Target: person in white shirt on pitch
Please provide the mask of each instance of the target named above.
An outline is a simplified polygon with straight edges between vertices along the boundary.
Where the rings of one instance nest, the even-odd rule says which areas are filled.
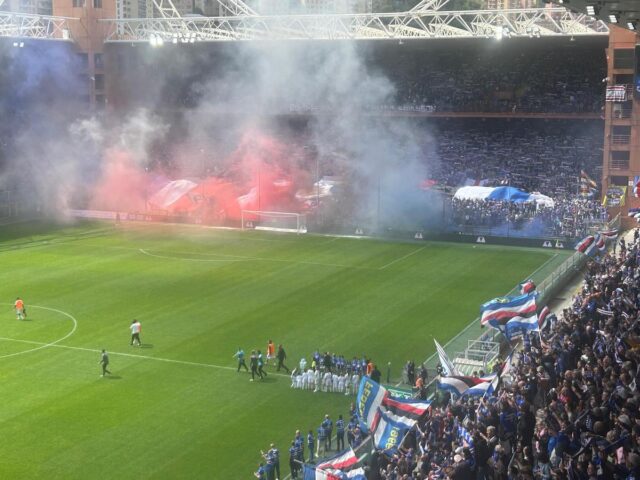
[[[332,391],[334,392],[338,392],[339,382],[339,376],[335,373],[333,373],[332,376]]]
[[[300,360],[299,364],[299,368],[301,372],[305,372],[307,367],[307,362],[305,358],[304,357]]]
[[[349,395],[350,394],[351,386],[351,381],[349,373],[345,373],[343,377],[344,387],[344,391],[345,395]]]
[[[141,330],[141,325],[139,321],[135,319],[131,323],[130,327],[131,335],[131,341],[130,345],[135,346],[136,341],[138,346],[142,345],[141,344],[140,336]]]
[[[326,371],[323,378],[323,391],[328,392],[330,392],[332,388],[332,377],[331,372],[327,371]]]
[[[356,373],[355,372],[352,376],[351,380],[352,388],[352,393],[354,394],[358,391],[359,383],[360,379],[358,374]]]
[[[344,392],[345,388],[345,381],[344,376],[340,375],[339,375],[337,380],[338,382],[337,391],[341,393],[342,392]]]
[[[314,372],[314,383],[315,387],[314,389],[314,393],[319,391],[321,386],[321,378],[319,369],[316,369]]]
[[[294,368],[291,373],[291,388],[296,388],[296,381],[297,369]]]

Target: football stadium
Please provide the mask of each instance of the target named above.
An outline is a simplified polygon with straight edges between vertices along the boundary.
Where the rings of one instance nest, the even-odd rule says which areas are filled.
[[[640,479],[640,117],[640,8],[633,1],[435,0],[0,0],[0,303],[1,479],[509,480],[514,479]]]

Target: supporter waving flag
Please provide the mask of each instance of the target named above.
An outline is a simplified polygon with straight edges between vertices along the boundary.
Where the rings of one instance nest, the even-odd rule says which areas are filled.
[[[431,403],[427,401],[392,398],[389,393],[384,387],[367,377],[365,377],[361,380],[360,387],[356,401],[356,407],[360,421],[360,427],[364,434],[374,431],[379,419],[380,413],[384,412],[404,418],[408,420],[416,420],[425,414],[430,407]]]
[[[379,449],[391,454],[396,452],[401,444],[404,438],[411,428],[415,425],[416,421],[403,416],[395,415],[393,413],[381,409],[379,414],[377,423],[372,427],[374,446]]]
[[[487,302],[481,306],[481,325],[485,326],[489,325],[495,328],[501,329],[509,321],[517,317],[528,318],[536,314],[536,292],[531,293],[514,297],[503,297],[494,299]]]
[[[593,235],[589,235],[584,238],[576,245],[575,250],[581,253],[585,253],[586,255],[587,250],[592,246],[595,240],[595,239]]]
[[[550,313],[550,309],[546,305],[541,311],[538,316],[538,326],[539,330],[543,330],[547,325],[547,317]]]
[[[402,416],[409,419],[417,420],[425,414],[431,406],[431,402],[424,400],[412,400],[393,398],[390,396],[386,396],[382,402],[382,408],[391,413]]]
[[[534,281],[530,279],[520,284],[520,291],[521,295],[529,294],[529,293],[533,292],[536,288]]]
[[[356,455],[350,447],[348,450],[316,465],[305,464],[303,480],[365,480],[365,474]]]
[[[381,386],[376,382],[365,376],[362,378],[356,400],[356,406],[358,415],[360,422],[360,429],[366,434],[370,432],[371,425],[373,425],[383,400],[387,396],[387,392],[385,388]]]
[[[491,395],[496,389],[498,385],[499,381],[499,375],[490,375],[492,376],[483,377],[481,378],[482,382],[475,385],[469,388],[464,392],[462,396],[476,397],[480,396],[485,397]]]
[[[475,387],[483,383],[489,383],[490,380],[483,380],[482,378],[466,376],[449,376],[447,377],[441,377],[437,382],[437,388],[448,391],[457,396],[462,396],[471,388]]]
[[[440,363],[442,365],[444,372],[447,376],[454,375],[459,375],[459,373],[454,365],[448,357],[445,351],[441,345],[434,339],[435,346],[439,357]]]

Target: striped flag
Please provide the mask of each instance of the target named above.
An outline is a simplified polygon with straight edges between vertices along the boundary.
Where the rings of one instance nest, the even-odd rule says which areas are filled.
[[[529,294],[529,293],[533,292],[536,288],[536,286],[534,282],[530,279],[520,284],[520,291],[521,295]]]
[[[386,389],[368,377],[364,376],[361,380],[356,400],[356,406],[358,415],[360,422],[360,429],[366,434],[370,432],[371,427],[375,424],[379,409],[383,400],[388,394]]]
[[[457,437],[461,440],[472,450],[474,449],[474,444],[472,435],[469,432],[463,425],[458,425],[457,429],[456,430]]]
[[[507,339],[511,340],[522,335],[527,331],[539,331],[539,321],[538,317],[535,313],[528,317],[515,317],[507,322],[502,330]]]
[[[543,330],[547,325],[547,316],[549,315],[550,311],[547,305],[541,311],[538,316],[538,324],[539,330]]]
[[[452,362],[451,362],[446,353],[440,344],[434,338],[434,341],[441,365],[442,365],[444,372],[447,376],[456,375],[460,375]]]
[[[483,383],[487,383],[487,381],[480,378],[465,376],[449,376],[447,377],[441,377],[437,382],[437,388],[447,391],[458,396],[462,396],[469,389]]]
[[[581,253],[586,253],[587,250],[591,247],[595,240],[594,236],[590,235],[582,239],[577,245],[576,244],[575,250]]]
[[[382,402],[382,408],[386,409],[388,412],[405,417],[410,419],[417,420],[427,412],[431,406],[431,402],[424,400],[417,400],[397,399],[387,395]]]
[[[482,377],[480,378],[484,381],[467,389],[463,394],[463,396],[469,396],[474,397],[481,396],[483,397],[491,395],[496,389],[498,385],[499,381],[499,375],[490,375],[492,376]]]
[[[613,229],[615,230],[612,230],[600,232],[600,235],[606,240],[604,241],[609,241],[617,239],[619,233],[617,229]]]
[[[374,445],[378,449],[393,453],[399,448],[401,443],[408,432],[415,425],[416,420],[409,419],[403,416],[396,415],[383,409],[380,409],[377,424],[372,428]]]
[[[348,450],[343,453],[315,465],[304,464],[303,480],[343,480],[347,479],[358,480],[365,480],[365,473],[357,457],[350,447]]]
[[[514,318],[530,318],[536,314],[536,292],[515,297],[504,297],[491,300],[481,306],[481,322],[482,326],[490,325],[495,328],[501,328]]]

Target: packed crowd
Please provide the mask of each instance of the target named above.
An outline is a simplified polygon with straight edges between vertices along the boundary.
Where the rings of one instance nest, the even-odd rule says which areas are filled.
[[[538,206],[534,203],[516,203],[505,201],[466,200],[452,199],[452,224],[457,227],[466,227],[495,229],[501,227],[507,231],[501,232],[510,235],[545,236],[580,238],[591,232],[591,228],[603,225],[608,219],[606,208],[602,206],[600,202],[589,200],[577,196],[573,198],[557,199],[553,207]]]
[[[466,119],[427,124],[427,131],[432,133],[435,153],[440,162],[430,162],[430,174],[441,184],[454,188],[469,180],[480,182],[484,180],[490,185],[509,184],[530,192],[537,191],[554,199],[572,196],[578,191],[578,179],[581,170],[585,170],[598,184],[601,177],[603,130],[600,122],[583,121],[578,123],[574,121],[508,120],[496,119],[481,121]]]
[[[588,266],[581,292],[574,297],[572,305],[539,334],[524,337],[523,348],[493,395],[486,399],[442,399],[433,405],[431,415],[419,423],[414,435],[408,436],[399,454],[389,458],[377,454],[371,467],[371,479],[408,480],[445,478],[454,479],[529,479],[630,480],[640,478],[640,392],[637,387],[640,365],[640,323],[640,235],[636,231],[634,240],[628,246],[621,240],[618,255],[607,255],[599,262],[592,262]],[[496,364],[494,372],[502,372],[503,364]]]
[[[464,48],[447,48],[409,44],[401,48],[381,48],[377,53],[377,62],[394,83],[397,92],[396,101],[398,105],[413,106],[429,106],[437,112],[578,113],[600,113],[604,102],[604,86],[601,80],[606,77],[606,62],[603,44],[600,49],[591,42],[572,43],[562,42],[535,43],[530,40],[521,40],[496,46],[494,41],[475,40]]]

